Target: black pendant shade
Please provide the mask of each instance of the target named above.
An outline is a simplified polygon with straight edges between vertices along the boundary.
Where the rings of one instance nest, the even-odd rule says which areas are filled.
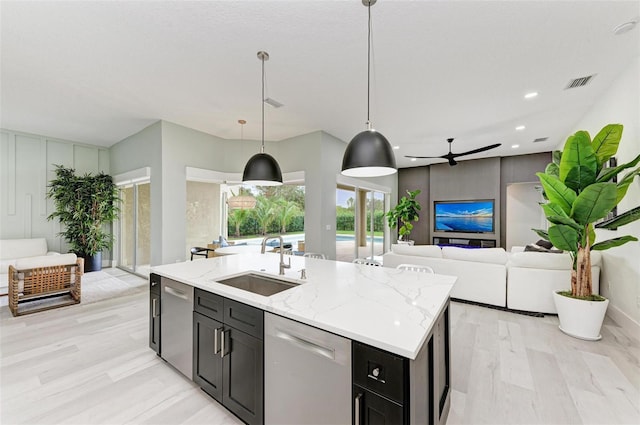
[[[280,168],[276,160],[270,155],[266,153],[258,153],[251,157],[248,161],[244,169],[242,180],[243,183],[261,186],[272,186],[281,185],[283,181]]]
[[[356,135],[347,146],[344,155],[342,165],[342,174],[347,176],[356,177],[369,177],[389,175],[397,171],[396,166],[395,157],[391,146],[387,139],[380,133],[372,129],[360,132]]]
[[[362,0],[363,5],[367,7],[368,13],[367,58],[367,125],[368,129],[357,134],[347,146],[343,157],[342,170],[343,175],[354,177],[372,177],[389,175],[397,172],[395,157],[392,147],[386,138],[381,134],[371,128],[370,113],[370,79],[371,57],[371,6],[375,4],[377,0]]]
[[[250,158],[244,168],[242,182],[248,184],[259,186],[278,186],[283,184],[281,169],[275,158],[265,152],[264,130],[265,112],[264,114],[265,84],[265,77],[264,62],[269,59],[269,53],[260,50],[256,55],[262,64],[262,94],[261,98],[262,114],[262,126],[261,149],[260,153],[256,154]]]

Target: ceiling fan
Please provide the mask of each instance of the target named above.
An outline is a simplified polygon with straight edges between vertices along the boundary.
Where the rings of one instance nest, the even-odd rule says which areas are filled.
[[[474,154],[496,148],[502,145],[499,143],[486,146],[465,152],[461,153],[452,153],[451,149],[451,145],[454,139],[455,138],[448,138],[447,141],[449,144],[449,153],[441,156],[415,156],[405,155],[405,157],[410,158],[424,159],[429,158],[440,158],[447,159],[451,167],[457,165],[457,161],[455,161],[455,158],[466,155]]]

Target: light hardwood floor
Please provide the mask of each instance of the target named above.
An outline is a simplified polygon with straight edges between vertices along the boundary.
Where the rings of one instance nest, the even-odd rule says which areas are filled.
[[[148,295],[146,290],[137,294],[86,305],[79,305],[13,318],[6,307],[0,308],[0,423],[5,424],[67,423],[78,424],[237,424],[241,422],[160,359],[147,347],[148,329]],[[452,303],[452,407],[447,424],[570,424],[593,423],[609,424],[640,423],[640,342],[637,335],[630,335],[610,320],[606,321],[601,342],[585,342],[565,336],[557,329],[557,317],[535,318],[466,304]],[[121,279],[137,279],[115,270]]]

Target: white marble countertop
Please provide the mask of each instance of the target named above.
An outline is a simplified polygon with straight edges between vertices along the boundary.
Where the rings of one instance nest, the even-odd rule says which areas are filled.
[[[456,280],[455,276],[435,275],[341,262],[292,256],[285,256],[285,262],[291,257],[291,269],[286,269],[284,279],[301,283],[295,287],[267,297],[218,283],[217,280],[251,271],[278,277],[279,256],[272,254],[239,254],[152,267],[152,272],[291,319],[410,358],[414,359],[432,328],[434,320],[441,312]],[[306,280],[299,280],[301,268],[306,268]]]

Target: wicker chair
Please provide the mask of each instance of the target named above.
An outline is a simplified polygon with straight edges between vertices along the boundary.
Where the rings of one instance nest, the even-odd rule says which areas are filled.
[[[9,296],[8,305],[13,316],[17,316],[69,305],[81,303],[81,280],[83,272],[84,259],[78,258],[73,254],[66,254],[61,256],[43,257],[41,265],[34,265],[33,260],[18,260],[14,266],[9,265],[8,282]],[[34,308],[28,308],[28,304],[37,300],[42,300],[46,298],[60,298],[47,303],[43,302]]]

